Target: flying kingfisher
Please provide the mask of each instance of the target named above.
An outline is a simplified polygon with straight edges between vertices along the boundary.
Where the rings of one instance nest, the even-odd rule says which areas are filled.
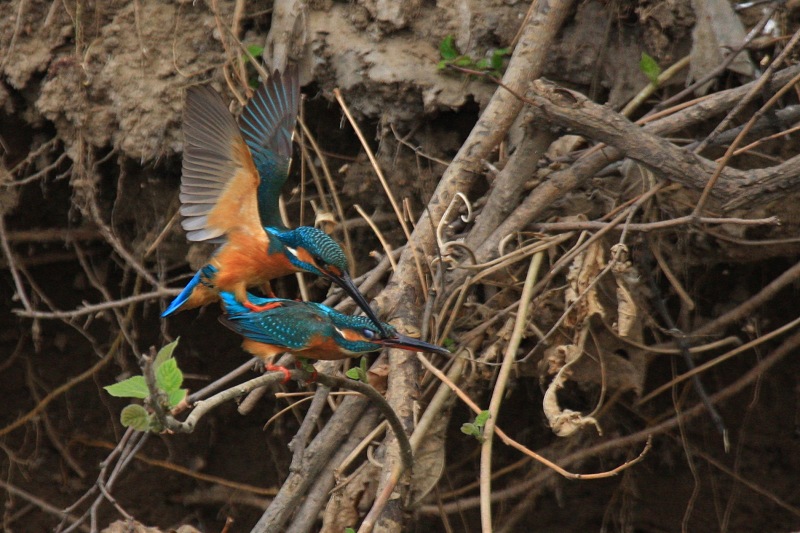
[[[221,297],[227,314],[219,319],[227,327],[245,337],[242,348],[267,362],[267,369],[284,371],[288,379],[288,372],[282,367],[272,366],[269,362],[272,357],[283,352],[290,352],[298,356],[321,360],[337,360],[379,350],[383,347],[390,347],[413,351],[422,351],[450,355],[449,351],[441,347],[399,334],[394,327],[386,323],[380,323],[380,328],[367,317],[345,315],[321,304],[273,298],[260,298],[248,293],[249,300],[265,310],[252,311],[242,305],[232,293],[220,292]]]
[[[277,71],[256,92],[243,111],[238,125],[217,93],[208,87],[198,86],[188,88],[183,125],[185,142],[180,193],[182,222],[189,241],[222,243],[209,261],[215,278],[209,280],[201,269],[163,313],[163,318],[177,311],[202,306],[219,299],[218,291],[232,292],[238,301],[252,311],[262,310],[247,299],[247,287],[268,285],[269,280],[296,272],[307,272],[324,277],[336,283],[350,295],[380,329],[381,323],[350,277],[345,254],[334,240],[316,228],[304,226],[291,230],[282,223],[278,208],[280,191],[287,178],[292,151],[292,138],[299,104],[299,81],[296,67],[289,66],[283,74]]]

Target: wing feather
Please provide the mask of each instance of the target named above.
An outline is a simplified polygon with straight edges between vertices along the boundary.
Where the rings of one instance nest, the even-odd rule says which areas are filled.
[[[188,89],[183,125],[185,143],[183,161],[180,199],[182,204],[181,213],[184,217],[182,224],[190,241],[217,240],[232,231],[263,232],[258,213],[257,190],[259,182],[258,173],[236,122],[217,93],[208,87],[196,86]]]
[[[260,180],[257,193],[257,199],[260,219],[263,226],[283,228],[278,207],[279,195],[288,175],[292,152],[292,141],[299,104],[299,81],[297,68],[290,64],[283,73],[275,71],[268,81],[261,85],[242,112],[239,120],[241,131],[247,145],[251,152]]]

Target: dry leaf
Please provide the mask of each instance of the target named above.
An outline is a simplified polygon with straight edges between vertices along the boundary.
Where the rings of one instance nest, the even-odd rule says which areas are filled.
[[[617,313],[617,332],[622,337],[628,337],[632,329],[639,324],[639,313],[632,293],[634,288],[640,285],[638,271],[629,260],[629,252],[627,246],[620,243],[611,248],[615,263],[612,270],[616,281]]]
[[[557,391],[563,387],[570,373],[569,367],[581,357],[583,350],[578,345],[565,345],[558,348],[564,355],[565,364],[558,373],[548,387],[543,400],[543,410],[549,425],[556,435],[564,437],[568,436],[584,426],[594,424],[599,434],[603,434],[596,418],[584,416],[579,412],[568,409],[562,410],[558,404]]]
[[[101,533],[163,533],[163,531],[158,528],[145,526],[137,521],[133,521],[117,520],[101,531]],[[174,530],[169,530],[177,533],[200,533],[200,531],[192,526],[183,525]]]
[[[323,525],[319,532],[324,533],[341,533],[348,527],[355,527],[361,521],[363,514],[372,504],[378,479],[380,471],[378,467],[366,461],[359,469],[343,486],[334,488],[323,514]]]
[[[332,213],[325,211],[320,211],[316,213],[315,222],[315,227],[319,228],[327,234],[331,234],[337,226],[337,222],[335,217]]]
[[[595,280],[605,266],[603,249],[601,243],[596,241],[592,244],[582,253],[577,256],[571,265],[567,277],[568,286],[565,292],[565,303],[568,307],[577,302],[564,322],[565,327],[574,327],[585,322],[589,317],[596,314],[604,316],[605,312],[600,301]]]
[[[411,508],[423,500],[437,484],[444,470],[445,463],[446,433],[449,417],[439,415],[414,453],[414,463],[411,487]]]
[[[693,33],[693,42],[689,78],[693,81],[701,78],[718,66],[731,51],[739,47],[745,40],[746,32],[739,18],[735,12],[729,0],[693,0],[692,3],[697,19]],[[743,51],[728,65],[727,69],[749,77],[753,77],[755,70],[747,51]],[[696,94],[701,95],[705,94],[713,82],[712,79],[695,90]]]

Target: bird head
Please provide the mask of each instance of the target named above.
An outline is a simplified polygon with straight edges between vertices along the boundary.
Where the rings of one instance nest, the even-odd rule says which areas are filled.
[[[309,272],[326,278],[340,286],[359,306],[367,315],[375,327],[381,330],[383,325],[369,305],[365,298],[356,287],[349,274],[346,256],[340,245],[329,236],[317,228],[304,226],[291,230],[281,231],[274,228],[266,228],[272,238],[277,238],[285,248],[287,257],[291,264],[299,270]]]
[[[353,353],[360,353],[376,351],[383,347],[390,347],[413,351],[431,352],[446,355],[450,355],[449,351],[444,348],[415,339],[398,333],[395,327],[383,322],[380,328],[366,317],[345,315],[329,309],[328,315],[333,325],[337,344],[347,351]]]

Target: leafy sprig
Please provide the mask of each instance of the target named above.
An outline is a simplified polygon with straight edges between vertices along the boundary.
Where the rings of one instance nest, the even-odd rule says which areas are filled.
[[[505,47],[492,50],[486,57],[477,60],[468,55],[460,53],[455,44],[453,35],[448,35],[441,42],[439,48],[441,59],[436,66],[440,70],[444,70],[451,66],[457,67],[470,70],[485,71],[494,77],[501,77],[506,64],[506,60],[511,52],[510,48]]]
[[[131,427],[137,430],[159,432],[163,429],[151,409],[147,409],[148,403],[157,402],[160,407],[170,410],[185,400],[188,390],[181,388],[183,381],[183,374],[173,356],[174,351],[178,343],[178,339],[161,348],[152,362],[153,373],[158,394],[152,395],[144,375],[138,375],[103,388],[111,395],[117,397],[141,399],[145,400],[145,405],[131,404],[123,408],[120,417],[121,423],[126,427]]]
[[[489,410],[484,410],[476,416],[473,422],[469,423],[463,423],[460,429],[463,433],[475,437],[478,441],[483,442],[483,429],[490,416]]]

